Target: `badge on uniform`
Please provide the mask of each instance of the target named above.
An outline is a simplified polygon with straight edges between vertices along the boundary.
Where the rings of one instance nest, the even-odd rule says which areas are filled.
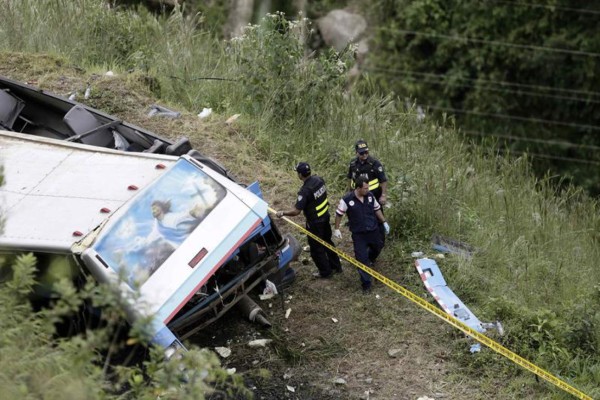
[[[351,200],[349,203],[349,206],[354,206],[354,201]]]
[[[299,195],[297,200],[299,203],[302,199],[303,198],[302,195]]]
[[[378,168],[379,172],[382,172],[383,170],[382,166],[381,166]]]

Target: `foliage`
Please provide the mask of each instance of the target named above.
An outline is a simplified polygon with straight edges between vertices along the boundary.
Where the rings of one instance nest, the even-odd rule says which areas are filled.
[[[562,174],[566,182],[571,180],[584,186],[594,194],[600,193],[598,169],[577,160],[599,160],[597,152],[600,117],[596,110],[599,69],[598,56],[600,42],[597,38],[595,15],[584,10],[597,11],[597,6],[587,3],[577,11],[571,2],[556,0],[537,5],[509,2],[418,0],[390,0],[376,3],[375,7],[369,8],[376,31],[376,46],[368,69],[385,92],[392,90],[405,97],[412,96],[433,113],[455,113],[460,126],[479,142],[478,138],[500,135],[502,144],[513,152],[527,151],[559,158],[534,158],[539,177],[549,168]]]

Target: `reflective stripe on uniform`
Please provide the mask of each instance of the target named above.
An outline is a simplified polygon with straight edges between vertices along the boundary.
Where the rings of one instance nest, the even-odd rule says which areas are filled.
[[[329,207],[327,198],[325,198],[325,199],[322,203],[317,206],[316,205],[317,216],[319,217],[321,216],[327,212]]]
[[[380,186],[379,184],[379,180],[376,178],[370,181],[369,182],[369,190],[372,191]]]

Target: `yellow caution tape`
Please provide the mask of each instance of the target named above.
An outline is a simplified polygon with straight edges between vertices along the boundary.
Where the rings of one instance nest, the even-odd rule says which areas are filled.
[[[566,392],[580,399],[592,400],[592,398],[560,379],[518,355],[505,347],[479,332],[475,330],[413,293],[407,289],[341,251],[286,217],[281,218],[299,230],[318,242],[336,253],[342,258],[364,271],[387,286],[399,293],[414,303],[435,315],[454,327],[512,361],[516,364],[544,379]],[[275,210],[269,207],[269,211],[276,214]]]

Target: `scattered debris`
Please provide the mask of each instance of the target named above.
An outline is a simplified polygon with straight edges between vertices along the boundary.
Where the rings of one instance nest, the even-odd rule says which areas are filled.
[[[86,99],[86,100],[90,98],[91,92],[91,87],[88,85],[84,93],[84,99]]]
[[[331,319],[334,323],[338,323],[338,319],[332,317]]]
[[[305,246],[301,249],[305,252],[309,252],[310,251],[310,247],[309,246]]]
[[[347,383],[345,379],[341,378],[336,378],[333,382],[334,384],[339,385],[346,385]]]
[[[439,254],[435,254],[434,257],[434,258],[439,259],[444,259],[445,257],[446,256],[442,253],[437,253]]]
[[[77,93],[75,92],[73,92],[69,94],[68,99],[68,100],[72,101],[76,99]]]
[[[106,72],[105,75],[106,76],[113,76],[116,74],[112,73],[114,72],[110,70]]]
[[[419,251],[415,252],[413,252],[411,253],[411,257],[416,258],[422,257],[424,254],[423,252]]]
[[[288,308],[286,311],[285,316],[286,319],[288,319],[289,315],[290,315],[292,310],[290,309],[292,308]]]
[[[417,399],[418,400],[436,400],[433,398],[431,398],[427,396],[422,396]]]
[[[293,393],[295,392],[295,388],[289,385],[286,385],[287,390]]]
[[[258,339],[248,342],[248,346],[253,348],[264,347],[269,343],[272,342],[272,339]]]
[[[382,297],[378,294],[374,297],[376,297],[376,299],[380,299]]]
[[[212,114],[212,108],[203,108],[203,109],[198,115],[199,118],[202,119],[206,118]]]
[[[234,115],[228,118],[225,122],[225,124],[230,125],[234,122],[239,118],[241,114],[234,114]]]
[[[482,323],[448,286],[437,264],[434,260],[426,258],[422,258],[415,261],[415,265],[424,285],[444,311],[466,325],[478,332],[483,333],[490,328],[494,328],[503,333],[504,331],[502,326],[499,322],[489,323]],[[471,348],[479,351],[476,346]]]
[[[173,119],[181,117],[181,113],[176,111],[171,110],[165,107],[158,105],[154,104],[150,106],[150,110],[147,115],[147,116],[151,117],[154,116],[160,116],[169,118],[173,118]]]
[[[277,288],[275,284],[269,280],[266,280],[265,283],[265,289],[263,290],[263,294],[266,294],[264,295],[271,293],[275,295],[279,294],[278,293]]]
[[[389,350],[388,351],[388,355],[393,358],[397,358],[399,353],[403,352],[402,351],[402,349],[391,349]]]
[[[470,352],[473,353],[480,352],[481,350],[481,344],[479,343],[475,343],[470,346]]]
[[[460,255],[469,258],[475,253],[476,249],[470,245],[460,241],[435,234],[432,237],[432,248],[443,253],[451,253]]]
[[[236,373],[236,368],[234,367],[232,368],[230,368],[226,369],[226,371],[228,375],[232,375]]]
[[[292,376],[291,374],[285,373],[283,375],[283,379],[286,380],[291,378]]]
[[[272,293],[268,293],[270,294],[261,294],[259,295],[259,299],[263,301],[266,300],[268,300],[274,297],[276,295]],[[269,304],[269,307],[271,307],[271,304]]]
[[[230,356],[232,352],[230,348],[224,347],[219,346],[214,348],[217,353],[223,358],[226,358]]]

